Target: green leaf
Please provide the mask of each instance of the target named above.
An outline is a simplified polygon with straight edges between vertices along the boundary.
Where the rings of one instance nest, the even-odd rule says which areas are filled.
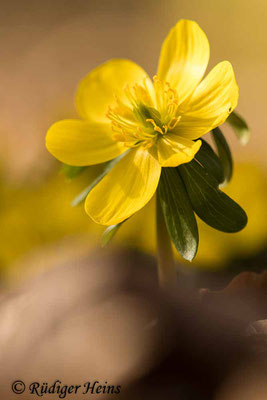
[[[125,221],[122,222],[114,225],[109,226],[103,233],[101,239],[101,246],[104,247],[111,241],[121,226]]]
[[[158,191],[161,205],[167,229],[172,241],[174,244],[178,252],[188,261],[192,261],[197,252],[199,239],[198,234],[198,229],[194,213],[187,193],[181,178],[177,169],[173,168],[162,168],[162,172],[159,184]]]
[[[200,149],[195,156],[195,158],[207,171],[210,174],[217,180],[218,184],[221,184],[224,180],[224,171],[221,163],[217,155],[213,150],[211,146],[204,140],[202,138],[202,144],[200,148]]]
[[[234,112],[232,112],[228,118],[226,122],[230,124],[236,134],[242,145],[246,145],[248,142],[250,138],[251,134],[251,132],[246,122],[238,113]]]
[[[232,158],[231,151],[225,138],[223,134],[220,129],[221,128],[215,128],[212,132],[212,136],[213,138],[218,152],[219,158],[223,167],[224,171],[224,184],[228,183],[231,179],[233,172],[233,162]]]
[[[93,188],[101,179],[97,180],[99,178],[96,178],[92,183],[92,184],[88,186],[74,198],[71,202],[71,207],[74,207],[82,203],[86,198],[89,193]]]
[[[209,174],[206,169],[201,166],[196,160],[192,160],[190,163],[184,164],[178,167],[190,198],[193,208],[196,213],[205,223],[218,230],[225,232],[237,232],[244,228],[247,222],[247,217],[245,211],[235,202],[218,188],[218,183],[214,177]]]
[[[63,164],[61,168],[61,172],[67,177],[65,178],[72,179],[76,177],[82,173],[87,167],[83,166],[72,166],[65,164]]]
[[[96,185],[106,176],[108,172],[110,172],[113,167],[130,151],[128,149],[126,152],[117,157],[106,164],[104,169],[100,175],[88,186],[72,200],[71,205],[73,207],[77,206],[85,200],[87,196]]]

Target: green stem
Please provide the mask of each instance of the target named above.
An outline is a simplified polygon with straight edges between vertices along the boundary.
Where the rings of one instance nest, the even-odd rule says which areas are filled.
[[[157,241],[157,254],[158,272],[159,284],[163,289],[167,289],[176,285],[177,276],[176,271],[171,242],[166,226],[162,210],[158,193],[157,192],[156,217]]]

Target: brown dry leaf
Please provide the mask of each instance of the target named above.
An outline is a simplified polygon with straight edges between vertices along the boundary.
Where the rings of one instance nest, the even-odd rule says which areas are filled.
[[[260,273],[250,272],[246,271],[239,274],[235,277],[232,280],[224,289],[217,291],[212,291],[205,288],[200,290],[199,292],[202,302],[210,303],[211,302],[225,303],[225,307],[231,308],[231,304],[238,302],[239,306],[247,316],[247,322],[249,324],[257,320],[262,320],[267,318],[267,271]]]

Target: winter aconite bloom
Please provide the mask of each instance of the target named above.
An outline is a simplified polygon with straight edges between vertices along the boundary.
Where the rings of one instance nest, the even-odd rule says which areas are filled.
[[[162,167],[175,167],[181,164],[191,162],[201,145],[199,138],[224,122],[238,103],[238,88],[231,64],[226,61],[220,63],[203,79],[209,60],[209,41],[196,22],[181,19],[170,32],[162,46],[157,75],[151,80],[142,68],[129,60],[113,59],[101,65],[89,73],[80,84],[76,97],[76,106],[82,120],[63,120],[52,125],[47,134],[47,148],[56,158],[65,163],[76,166],[85,166],[105,162],[120,156],[119,160],[107,175],[95,186],[86,199],[85,206],[86,211],[93,220],[104,225],[111,225],[123,221],[142,208],[152,197],[157,189]]]

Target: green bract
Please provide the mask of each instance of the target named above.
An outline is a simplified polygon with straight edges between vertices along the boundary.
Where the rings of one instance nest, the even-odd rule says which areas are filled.
[[[211,174],[208,174],[206,169],[195,160],[191,162],[178,167],[185,185],[193,208],[196,213],[205,223],[218,230],[230,233],[239,231],[244,228],[247,222],[247,216],[243,209],[235,202],[218,188],[218,183]]]
[[[228,122],[234,130],[241,143],[241,144],[246,145],[248,142],[250,138],[251,133],[246,121],[235,111],[231,113],[226,122]]]
[[[158,190],[160,201],[168,232],[178,252],[187,260],[191,261],[195,256],[197,252],[199,239],[198,234],[198,230],[196,221],[189,197],[183,182],[177,169],[175,168],[163,168]]]
[[[101,243],[102,247],[104,247],[109,244],[109,243],[113,238],[121,226],[124,222],[109,226],[104,232],[101,239]]]
[[[70,180],[75,178],[83,172],[87,167],[81,167],[73,166],[65,164],[64,163],[61,170],[64,175],[65,175],[67,179],[71,179]]]
[[[224,175],[224,184],[226,184],[231,180],[233,172],[233,162],[231,152],[227,142],[223,134],[220,129],[221,128],[217,128],[213,130],[212,135],[214,141],[218,152],[219,158],[223,167]]]

